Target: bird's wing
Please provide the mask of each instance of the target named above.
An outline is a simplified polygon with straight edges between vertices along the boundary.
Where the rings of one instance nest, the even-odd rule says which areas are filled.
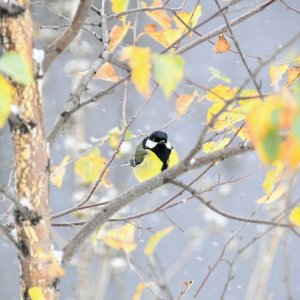
[[[134,155],[130,158],[129,163],[131,166],[135,167],[142,163],[145,157],[148,153],[148,150],[144,148],[142,143],[140,143],[137,147]]]

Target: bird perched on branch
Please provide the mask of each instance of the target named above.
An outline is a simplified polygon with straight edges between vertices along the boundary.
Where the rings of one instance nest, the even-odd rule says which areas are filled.
[[[178,155],[169,142],[168,137],[166,133],[161,131],[154,131],[151,135],[147,137],[138,145],[134,154],[131,158],[128,163],[130,166],[134,167],[133,171],[136,178],[140,183],[151,178],[157,175],[164,170],[177,164],[178,162]]]

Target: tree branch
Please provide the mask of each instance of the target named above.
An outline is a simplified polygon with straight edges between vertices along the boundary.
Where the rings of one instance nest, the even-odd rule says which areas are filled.
[[[201,167],[210,163],[225,159],[253,150],[253,146],[249,144],[243,147],[239,146],[229,148],[206,155],[198,158],[193,162],[187,162],[184,160],[174,167],[163,172],[157,176],[130,189],[125,191],[121,194],[113,199],[109,204],[102,209],[89,221],[81,229],[64,248],[64,254],[63,258],[65,263],[72,258],[76,251],[89,236],[100,226],[109,220],[109,218],[122,208],[144,194],[153,190],[169,182],[189,170]]]
[[[45,51],[46,56],[43,65],[43,69],[45,73],[53,61],[76,37],[84,24],[85,20],[88,15],[92,0],[80,0],[75,14],[71,23],[68,28],[64,31],[62,35],[58,37],[55,41],[46,48]]]
[[[202,43],[206,41],[211,38],[221,34],[227,31],[228,29],[226,25],[224,25],[220,27],[201,37],[194,40],[186,45],[183,46],[175,51],[176,54],[181,54],[191,49],[197,45]],[[230,22],[230,26],[232,27],[242,22],[251,17],[257,13],[263,10],[271,4],[277,0],[268,0],[250,10],[249,11]]]

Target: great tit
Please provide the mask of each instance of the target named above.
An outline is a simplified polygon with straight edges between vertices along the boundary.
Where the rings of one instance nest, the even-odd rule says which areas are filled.
[[[161,131],[154,131],[151,135],[147,137],[138,145],[134,154],[129,161],[130,166],[134,167],[133,171],[136,178],[140,183],[151,178],[157,175],[164,170],[177,164],[179,159],[177,153],[168,141],[168,137],[166,133]]]

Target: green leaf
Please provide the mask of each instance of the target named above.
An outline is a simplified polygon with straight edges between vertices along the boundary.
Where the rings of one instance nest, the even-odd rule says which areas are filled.
[[[281,142],[281,138],[276,128],[272,128],[274,129],[271,129],[262,142],[263,147],[266,154],[268,158],[269,162],[274,162],[277,158],[278,160],[279,152],[279,147]]]
[[[28,65],[24,59],[21,55],[14,51],[12,51],[4,54],[0,59],[0,71],[1,71],[8,76],[9,76],[16,82],[21,84],[28,85],[33,81],[33,75]]]
[[[231,82],[230,78],[225,75],[224,75],[217,69],[213,67],[209,67],[209,70],[212,75],[208,80],[209,81],[213,80],[214,79],[218,79],[227,83],[231,83]]]
[[[163,55],[159,54],[152,54],[152,58],[154,66],[154,74],[157,81],[161,87],[166,97],[169,97],[175,89],[182,79],[184,75],[184,68],[185,62],[182,56],[171,54],[167,54]]]

